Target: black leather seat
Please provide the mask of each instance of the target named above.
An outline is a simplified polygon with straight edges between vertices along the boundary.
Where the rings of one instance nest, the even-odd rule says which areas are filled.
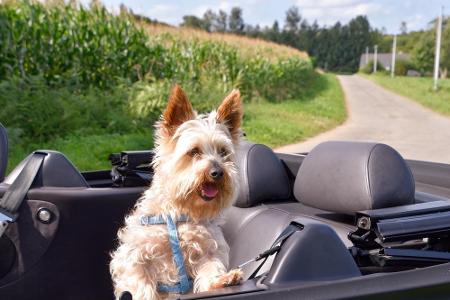
[[[277,201],[287,202],[293,201],[290,182],[287,174],[282,163],[269,147],[262,145],[243,142],[239,150],[238,155],[241,180],[240,181],[240,193],[234,206],[224,213],[226,222],[223,226],[224,235],[230,247],[230,267],[234,268],[244,262],[249,260],[270,247],[277,237],[290,222],[292,218],[289,213],[275,209],[261,203]],[[243,269],[245,277],[249,276],[260,263],[252,263]]]
[[[6,130],[2,124],[0,122],[0,181],[1,183],[4,179],[6,171],[8,158],[8,141],[7,134]]]
[[[225,213],[226,222],[223,226],[224,235],[230,246],[230,267],[235,267],[269,248],[281,232],[292,220],[303,217],[319,221],[331,226],[346,246],[353,246],[346,236],[354,229],[354,211],[414,203],[414,181],[411,172],[402,157],[391,147],[376,143],[350,142],[327,142],[318,146],[307,155],[299,169],[293,188],[285,166],[270,148],[263,145],[244,142],[238,152],[241,181],[240,192],[235,205]],[[243,269],[246,278],[250,275],[260,263],[252,263]],[[267,262],[260,272],[267,271],[271,264]]]

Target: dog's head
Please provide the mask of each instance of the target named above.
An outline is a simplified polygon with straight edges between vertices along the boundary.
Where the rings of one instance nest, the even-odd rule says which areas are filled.
[[[183,90],[178,86],[174,86],[166,108],[160,120],[157,124],[156,139],[156,150],[154,162],[155,177],[158,177],[160,188],[163,186],[169,206],[197,221],[211,219],[218,215],[221,209],[231,205],[235,198],[238,188],[238,179],[235,152],[241,136],[240,123],[243,114],[239,90],[233,90],[223,101],[217,110],[205,115],[197,115]]]

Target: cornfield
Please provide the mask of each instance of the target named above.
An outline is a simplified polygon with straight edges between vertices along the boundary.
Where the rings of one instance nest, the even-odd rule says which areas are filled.
[[[251,42],[247,43],[245,52],[238,46],[240,37],[236,37],[232,43],[218,39],[197,38],[181,39],[177,34],[152,32],[161,28],[142,26],[125,11],[117,15],[111,13],[100,5],[82,6],[73,1],[51,5],[32,1],[8,1],[0,4],[0,108],[0,121],[19,137],[45,141],[74,132],[85,134],[115,130],[119,132],[136,130],[145,122],[146,127],[158,115],[165,104],[170,87],[175,82],[181,84],[192,97],[195,107],[200,110],[210,109],[231,88],[240,88],[245,101],[252,101],[262,98],[272,101],[280,101],[298,96],[306,87],[312,71],[311,63],[305,54],[286,48],[278,54],[277,46],[266,43],[263,51],[257,50],[262,42],[255,42],[255,52],[251,52]],[[50,107],[44,121],[40,115],[41,107]]]
[[[100,6],[87,9],[82,6],[76,7],[65,5],[48,7],[39,3],[16,3],[0,5],[0,79],[7,79],[14,75],[24,77],[32,75],[42,75],[50,82],[56,81],[60,79],[68,79],[84,84],[93,84],[100,87],[109,87],[116,82],[117,77],[129,78],[134,81],[138,79],[136,67],[148,73],[161,74],[163,70],[159,69],[160,63],[159,57],[164,55],[165,50],[156,44],[152,46],[145,33],[137,29],[130,19],[124,16],[113,16]]]
[[[240,87],[250,96],[259,95],[281,99],[287,97],[286,92],[267,94],[267,89],[279,89],[285,91],[284,87],[294,80],[301,80],[310,68],[310,63],[305,57],[293,55],[287,59],[285,54],[280,58],[257,55],[250,58],[242,57],[237,48],[221,41],[198,39],[180,41],[176,35],[154,36],[146,33],[126,12],[114,16],[101,6],[84,7],[76,4],[46,5],[40,3],[14,2],[0,5],[0,81],[16,76],[42,75],[51,84],[62,80],[86,86],[93,85],[102,88],[109,88],[117,84],[119,78],[125,78],[131,81],[168,79],[174,81],[200,83],[203,76],[218,82],[224,91],[234,87]]]

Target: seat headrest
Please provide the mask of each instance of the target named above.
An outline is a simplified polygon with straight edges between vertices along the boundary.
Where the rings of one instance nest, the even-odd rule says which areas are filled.
[[[384,144],[367,142],[354,142],[333,141],[321,143],[317,146],[307,155],[298,171],[294,186],[294,195],[297,200],[304,204],[325,210],[342,213],[351,213],[362,210],[375,209],[410,204],[414,203],[415,183],[410,169],[399,153],[391,147]]]
[[[237,152],[237,161],[239,170],[240,182],[240,190],[235,205],[239,207],[251,207],[264,201],[285,200],[291,198],[291,189],[289,179],[284,167],[281,161],[269,147],[261,144],[256,144],[244,141],[239,146]]]

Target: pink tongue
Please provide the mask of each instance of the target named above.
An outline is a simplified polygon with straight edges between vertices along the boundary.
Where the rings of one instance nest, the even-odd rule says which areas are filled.
[[[202,188],[202,192],[206,197],[211,198],[215,197],[217,195],[218,191],[217,187],[215,185],[211,184],[204,184]]]

